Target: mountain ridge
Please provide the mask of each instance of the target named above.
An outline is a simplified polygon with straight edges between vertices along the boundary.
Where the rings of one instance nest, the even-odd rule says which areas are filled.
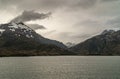
[[[69,49],[75,52],[79,55],[120,55],[120,30],[116,31],[110,30],[106,31],[105,31],[99,35],[93,37],[89,39],[87,39],[87,40],[72,47]]]
[[[0,51],[0,56],[21,56],[22,54],[22,56],[26,55],[24,56],[39,55],[66,55],[75,54],[72,52],[68,51],[66,46],[62,43],[58,41],[54,40],[52,40],[45,38],[42,36],[38,34],[33,30],[23,23],[21,22],[19,23],[13,23],[1,24],[0,27],[0,49],[1,53]]]
[[[88,39],[83,42],[76,45],[73,45],[73,44],[69,42],[67,43],[68,47],[66,46],[61,42],[54,40],[49,39],[42,36],[38,34],[32,29],[28,26],[21,22],[17,23],[12,22],[12,23],[1,24],[0,27],[0,56],[38,56],[59,55],[86,55],[84,56],[93,55],[112,55],[110,56],[116,55],[120,55],[120,30],[116,31],[112,30],[105,30],[99,35],[97,35],[93,37]]]

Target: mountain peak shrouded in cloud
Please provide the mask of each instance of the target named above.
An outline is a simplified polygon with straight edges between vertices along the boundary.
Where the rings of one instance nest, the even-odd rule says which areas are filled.
[[[25,22],[37,20],[41,20],[47,18],[51,15],[51,12],[45,14],[43,13],[39,13],[32,10],[30,11],[25,11],[20,15],[16,17],[12,20],[10,21],[13,22],[17,23],[21,22]]]

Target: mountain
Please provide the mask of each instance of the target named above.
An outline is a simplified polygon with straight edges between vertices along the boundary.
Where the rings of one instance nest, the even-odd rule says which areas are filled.
[[[77,45],[70,48],[70,50],[74,51],[78,54],[81,55],[120,55],[120,30],[116,31],[112,30],[106,30],[104,31],[99,35],[93,37],[81,43],[77,44]]]
[[[69,48],[73,46],[75,46],[75,44],[70,42],[68,42],[67,41],[66,46]]]
[[[31,56],[36,55],[34,56],[39,55],[70,55],[75,54],[67,50],[67,47],[62,43],[55,40],[52,40],[45,38],[42,36],[38,34],[33,30],[29,27],[23,23],[22,22],[18,23],[10,22],[12,23],[2,24],[0,26],[0,56]]]

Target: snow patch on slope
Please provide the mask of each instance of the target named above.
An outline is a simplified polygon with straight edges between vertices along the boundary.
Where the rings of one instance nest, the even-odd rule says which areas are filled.
[[[33,30],[32,29],[28,27],[27,26],[20,23],[18,24],[12,22],[10,26],[8,26],[9,28],[14,29],[25,29],[29,31]]]
[[[102,33],[102,35],[110,33],[108,34],[111,34],[115,32],[115,30],[114,30],[104,30]]]
[[[0,37],[2,35],[5,30],[6,29],[0,29]]]
[[[0,29],[0,31],[2,34],[5,30],[6,29]]]

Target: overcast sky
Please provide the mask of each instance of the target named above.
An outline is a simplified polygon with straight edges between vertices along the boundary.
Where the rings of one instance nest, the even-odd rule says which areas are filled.
[[[5,23],[9,22],[14,19],[22,17],[22,19],[25,23],[27,21],[26,25],[27,24],[29,25],[33,28],[40,34],[47,38],[48,38],[60,41],[65,43],[68,42],[78,43],[85,40],[86,39],[98,34],[102,32],[103,30],[108,29],[116,29],[114,30],[120,29],[120,0],[0,0],[0,23]],[[26,14],[32,15],[36,15],[36,14],[44,16],[45,17],[41,17],[35,16],[35,18],[31,18],[23,20],[24,19],[23,16],[27,15]]]

